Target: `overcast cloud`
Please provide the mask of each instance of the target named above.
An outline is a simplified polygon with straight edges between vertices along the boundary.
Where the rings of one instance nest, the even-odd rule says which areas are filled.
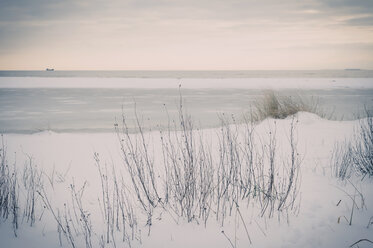
[[[373,1],[355,0],[324,0],[282,1],[274,0],[260,1],[234,0],[230,1],[216,0],[165,0],[161,1],[147,0],[124,1],[120,0],[0,0],[0,69],[41,69],[50,66],[60,69],[180,69],[310,69],[339,69],[355,67],[373,69]]]

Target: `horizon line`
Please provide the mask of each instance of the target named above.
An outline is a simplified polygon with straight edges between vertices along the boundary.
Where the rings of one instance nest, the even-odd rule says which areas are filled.
[[[328,69],[60,69],[50,68],[54,70],[55,71],[49,71],[52,73],[56,71],[112,71],[147,71],[156,72],[173,71],[177,72],[184,71],[186,72],[191,71],[209,72],[220,71],[230,72],[245,71],[345,71],[343,70],[350,71],[368,71],[373,70],[373,68],[346,68],[340,69],[342,68]],[[47,68],[43,69],[0,69],[0,71],[46,71]]]

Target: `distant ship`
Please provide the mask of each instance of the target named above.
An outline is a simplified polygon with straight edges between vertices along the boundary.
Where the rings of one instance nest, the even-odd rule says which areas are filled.
[[[52,68],[46,68],[46,71],[54,71],[54,69]]]
[[[349,71],[359,71],[362,69],[356,68],[347,68],[344,70]]]

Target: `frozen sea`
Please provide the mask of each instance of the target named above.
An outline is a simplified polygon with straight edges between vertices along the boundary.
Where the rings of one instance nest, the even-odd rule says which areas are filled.
[[[112,131],[116,121],[122,118],[122,110],[130,125],[134,117],[135,110],[145,126],[151,128],[168,123],[168,117],[175,120],[180,94],[185,102],[184,106],[192,116],[196,126],[202,128],[219,126],[219,114],[234,115],[238,119],[245,113],[249,111],[254,101],[260,98],[266,90],[271,89],[285,95],[297,95],[318,101],[320,107],[335,120],[350,120],[364,115],[364,108],[373,109],[373,72],[361,70],[343,70],[339,71],[192,71],[170,71],[56,71],[52,72],[40,71],[0,71],[0,133],[32,133],[47,130],[58,132],[103,132]]]

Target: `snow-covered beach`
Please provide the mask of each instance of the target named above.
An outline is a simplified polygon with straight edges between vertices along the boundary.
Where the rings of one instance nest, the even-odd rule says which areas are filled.
[[[134,133],[126,134],[126,128],[122,129],[121,106],[110,106],[117,111],[111,112],[105,131],[84,132],[70,131],[56,132],[48,128],[28,133],[6,132],[3,136],[7,167],[16,169],[19,180],[19,208],[18,227],[15,231],[12,218],[4,219],[0,227],[0,237],[4,247],[67,247],[299,247],[347,247],[362,239],[372,240],[373,193],[372,180],[369,176],[362,177],[353,173],[350,178],[343,180],[335,176],[336,145],[354,139],[361,122],[353,118],[341,121],[324,119],[313,113],[301,112],[282,120],[269,118],[257,123],[237,121],[239,114],[250,108],[234,109],[236,115],[231,116],[229,105],[221,104],[221,112],[209,106],[215,116],[224,113],[227,119],[222,127],[210,128],[203,126],[198,107],[192,107],[194,90],[205,89],[202,98],[209,98],[210,106],[219,105],[225,94],[249,89],[258,92],[269,89],[280,92],[325,91],[334,99],[363,111],[365,105],[371,110],[373,83],[372,79],[226,79],[135,79],[124,79],[0,78],[0,90],[4,96],[11,88],[14,94],[33,88],[36,95],[47,88],[54,88],[56,92],[74,88],[92,88],[118,90],[139,94],[155,91],[154,99],[158,98],[159,109],[149,113],[154,116],[161,115],[165,122],[178,127],[183,122],[178,114],[179,88],[180,81],[186,110],[192,115],[193,133],[187,130],[175,131],[146,117],[149,112],[137,110],[143,133],[139,129],[133,114],[133,104],[124,110],[125,118],[129,111],[128,126],[134,126]],[[211,188],[203,194],[212,197],[202,203],[202,193],[192,204],[177,197],[169,175],[187,175],[185,169],[177,174],[165,171],[167,164],[181,165],[189,159],[181,156],[190,148],[195,156],[195,178],[211,178]],[[141,198],[137,196],[128,166],[135,161],[154,166],[154,174],[159,196],[158,203],[144,207],[140,200],[147,196],[153,197],[155,193],[151,190],[147,194],[140,190]],[[222,201],[216,196],[223,193],[216,189],[228,174],[226,169],[241,164],[242,176],[248,176],[246,167],[250,157],[253,161],[255,180],[262,180],[263,185],[246,186],[254,191],[249,194],[239,193],[244,180],[240,181],[240,187],[232,186],[226,201]],[[273,196],[267,196],[263,191],[269,181],[271,157],[274,161],[274,181]],[[166,102],[168,106],[174,104],[174,113],[167,119],[163,105],[169,91],[157,91],[157,88],[175,91],[173,97]],[[181,213],[179,204],[191,204],[192,214]],[[27,207],[31,200],[35,200],[33,222]],[[289,183],[292,162],[297,176]],[[30,188],[30,175],[41,181]],[[292,191],[286,199],[280,195],[286,191],[287,184]],[[229,203],[224,211],[218,208],[217,202]],[[358,247],[371,247],[369,241],[361,241]],[[116,196],[118,188],[124,191],[121,200]],[[204,182],[200,182],[194,193],[206,186]],[[218,89],[221,98],[208,94]],[[150,180],[152,174],[145,170],[144,176]],[[2,110],[2,121],[6,120],[6,110]],[[263,210],[266,201],[274,205]],[[125,203],[126,211],[121,215],[121,206]],[[212,177],[196,173],[210,172]],[[236,153],[230,152],[225,146],[235,149]],[[142,172],[135,172],[132,176],[137,178]],[[144,88],[144,91],[134,91],[134,88]],[[242,105],[242,101],[238,101],[234,107]],[[155,105],[154,101],[149,101],[143,106],[147,104]],[[232,98],[226,98],[223,102],[228,103]],[[17,99],[23,104],[21,94]],[[32,199],[29,190],[34,190]],[[238,184],[227,180],[227,184]],[[195,144],[188,144],[191,138]],[[135,148],[128,145],[130,140]],[[114,181],[121,186],[116,188]],[[136,153],[138,157],[130,157]]]
[[[328,121],[309,113],[300,113],[295,117],[298,122],[296,131],[298,152],[302,159],[300,166],[299,193],[295,211],[275,212],[273,217],[260,216],[258,202],[253,201],[239,207],[254,247],[346,247],[363,238],[371,238],[373,227],[368,224],[373,213],[373,190],[371,178],[367,177],[363,180],[358,177],[353,177],[347,181],[342,182],[334,176],[332,169],[332,153],[335,143],[351,138],[354,129],[358,125],[358,121]],[[118,172],[126,169],[123,161],[117,136],[113,133],[77,134],[44,132],[30,135],[9,134],[3,135],[10,165],[16,159],[17,169],[26,166],[30,162],[45,174],[43,182],[54,208],[59,210],[62,216],[66,204],[72,209],[70,186],[73,182],[79,189],[86,183],[83,199],[83,203],[92,220],[92,247],[97,247],[101,238],[106,232],[100,197],[102,193],[100,178],[93,153],[98,153],[103,164],[107,164],[110,172],[113,165]],[[135,238],[130,241],[132,247],[229,247],[230,243],[223,235],[222,230],[237,247],[250,247],[244,226],[235,210],[227,217],[223,226],[212,215],[205,226],[199,218],[189,223],[183,218],[174,219],[173,215],[160,208],[155,211],[149,235],[146,215],[132,194],[134,210],[137,222]],[[17,237],[13,235],[11,221],[4,221],[0,228],[1,241],[4,247],[20,247],[26,245],[30,247],[60,247],[57,228],[55,221],[42,202],[39,195],[35,210],[36,220],[32,228],[21,216]],[[256,127],[256,133],[264,136],[276,125],[278,140],[278,160],[289,158],[288,130],[292,119],[282,120],[267,119]],[[156,146],[150,145],[156,161],[160,162],[159,134],[155,131],[150,135]],[[121,231],[115,231],[116,247],[129,246],[128,241],[122,242]],[[76,248],[85,246],[82,232],[74,236]],[[349,196],[353,196],[357,204],[352,217],[352,226],[349,223],[353,202]],[[205,130],[205,137],[213,137],[218,130]],[[69,247],[68,241],[62,236],[62,247]],[[359,247],[370,247],[369,244],[359,244]],[[125,182],[130,189],[131,184],[128,178]],[[156,168],[162,171],[162,166],[158,164]],[[354,187],[363,195],[362,199]],[[112,240],[107,246],[113,246]],[[20,198],[26,197],[21,193]]]

